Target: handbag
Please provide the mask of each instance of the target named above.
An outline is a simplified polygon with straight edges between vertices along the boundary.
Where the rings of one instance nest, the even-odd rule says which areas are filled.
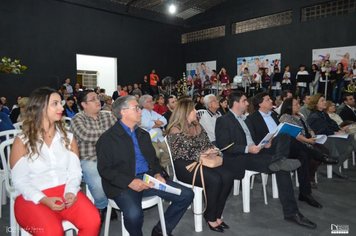
[[[196,177],[199,170],[202,185],[205,204],[204,208],[201,213],[196,213],[192,207],[193,214],[199,215],[203,214],[206,210],[207,206],[207,198],[206,194],[204,177],[203,170],[203,166],[209,167],[210,168],[214,168],[222,165],[223,160],[221,156],[217,155],[212,156],[208,155],[201,155],[199,161],[195,161],[187,166],[186,165],[186,169],[190,172],[194,171],[192,182],[192,189],[194,188],[195,184]]]

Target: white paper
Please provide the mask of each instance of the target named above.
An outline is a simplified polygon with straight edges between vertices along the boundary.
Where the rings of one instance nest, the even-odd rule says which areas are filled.
[[[269,142],[273,137],[275,133],[268,133],[261,141],[258,145],[259,147],[264,148],[266,144],[270,143]]]
[[[326,142],[327,138],[327,136],[325,135],[316,135],[315,139],[316,143],[320,144],[324,144]]]
[[[327,137],[331,137],[340,138],[347,139],[349,135],[347,134],[333,134],[335,135],[330,135]]]
[[[166,184],[151,176],[146,174],[144,174],[143,179],[144,182],[148,183],[152,182],[154,184],[153,188],[170,193],[178,195],[182,194],[181,193],[181,189],[176,188]]]

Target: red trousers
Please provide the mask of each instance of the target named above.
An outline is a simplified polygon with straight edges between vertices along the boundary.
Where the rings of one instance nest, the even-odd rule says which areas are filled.
[[[63,236],[64,232],[62,226],[62,221],[67,220],[77,227],[79,236],[98,236],[99,234],[101,222],[99,212],[92,203],[82,192],[78,192],[76,202],[71,207],[63,209],[62,211],[54,211],[45,205],[40,203],[35,205],[32,201],[26,201],[21,195],[16,198],[15,203],[15,217],[20,226],[34,236]],[[59,197],[63,198],[64,189],[64,185],[63,185],[41,191],[48,197]]]

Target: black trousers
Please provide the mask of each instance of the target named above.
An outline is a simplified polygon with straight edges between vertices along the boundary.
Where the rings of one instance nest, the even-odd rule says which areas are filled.
[[[221,218],[225,204],[232,187],[234,177],[232,173],[228,171],[222,166],[214,168],[203,167],[205,186],[207,198],[207,206],[206,210],[204,214],[205,219],[209,221],[216,221],[216,219]],[[185,167],[194,161],[186,161],[181,159],[174,161],[175,171],[178,179],[183,182],[190,184],[192,183],[193,175],[194,172],[189,172]],[[198,172],[197,175],[195,185],[202,187],[200,175]]]
[[[260,153],[263,154],[268,154],[273,155],[272,162],[277,160],[281,158],[281,157],[293,159],[298,159],[301,163],[301,167],[297,169],[299,185],[299,190],[300,194],[305,195],[311,194],[310,175],[310,159],[312,154],[305,144],[298,141],[290,136],[286,134],[279,134],[273,139],[271,148],[266,149],[262,149]]]

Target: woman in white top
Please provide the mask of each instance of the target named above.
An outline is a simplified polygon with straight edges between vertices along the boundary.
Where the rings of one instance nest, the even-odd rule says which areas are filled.
[[[63,111],[61,103],[61,98],[57,91],[49,88],[39,88],[32,93],[26,108],[23,124],[23,132],[15,139],[10,156],[10,163],[13,185],[18,196],[15,201],[15,213],[16,219],[20,226],[33,235],[63,235],[62,221],[67,220],[74,224],[79,230],[79,235],[98,235],[100,228],[100,217],[98,212],[90,201],[80,190],[80,186],[82,174],[78,154],[78,149],[76,141],[71,133],[67,133],[61,120]]]

